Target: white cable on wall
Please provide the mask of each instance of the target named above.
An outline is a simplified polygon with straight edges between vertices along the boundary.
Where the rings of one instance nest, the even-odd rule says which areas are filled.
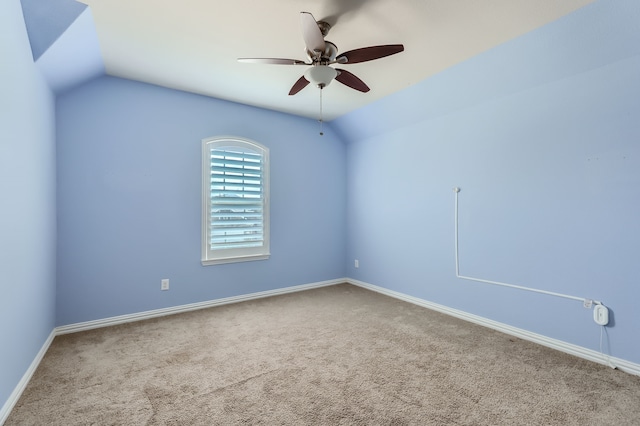
[[[473,281],[502,286],[524,290],[543,294],[575,300],[583,302],[583,307],[590,308],[592,304],[603,305],[600,301],[574,296],[553,292],[537,289],[511,284],[488,280],[464,276],[459,274],[459,259],[458,236],[458,195],[461,189],[457,187],[453,189],[455,193],[455,257],[456,277],[459,278]]]
[[[464,276],[459,274],[459,245],[458,241],[459,237],[458,226],[458,195],[461,189],[457,187],[453,189],[455,193],[455,261],[456,277],[462,279],[484,283],[503,286],[523,290],[564,298],[573,300],[582,301],[584,308],[591,308],[593,304],[600,305],[606,310],[602,302],[595,300],[574,296],[553,292],[537,289],[511,284],[494,281]],[[600,336],[600,352],[603,358],[605,364],[612,368],[617,368],[611,361],[610,354],[603,353],[603,333],[606,333],[605,325],[608,321],[608,314],[607,319],[603,322],[595,322],[601,325]]]

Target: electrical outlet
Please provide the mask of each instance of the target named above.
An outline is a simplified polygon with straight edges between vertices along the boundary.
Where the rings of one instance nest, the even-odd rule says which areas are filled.
[[[161,282],[161,290],[169,290],[169,279],[162,279]]]
[[[359,261],[360,260],[356,259],[354,261],[354,266],[355,268],[359,268]]]
[[[603,305],[596,305],[594,308],[594,321],[598,324],[603,326],[608,324],[609,320],[609,312],[608,308]]]

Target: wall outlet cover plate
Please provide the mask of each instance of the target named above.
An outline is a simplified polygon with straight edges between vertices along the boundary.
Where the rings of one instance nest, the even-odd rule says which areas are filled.
[[[596,305],[594,308],[594,321],[598,324],[603,326],[608,324],[609,316],[609,312],[607,307],[603,305]]]

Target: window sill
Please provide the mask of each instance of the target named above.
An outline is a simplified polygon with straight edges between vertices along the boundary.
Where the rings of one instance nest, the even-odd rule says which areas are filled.
[[[270,258],[270,254],[263,254],[259,255],[256,255],[226,258],[214,259],[206,259],[208,260],[203,259],[201,262],[203,266],[207,266],[223,264],[253,261],[266,260]]]

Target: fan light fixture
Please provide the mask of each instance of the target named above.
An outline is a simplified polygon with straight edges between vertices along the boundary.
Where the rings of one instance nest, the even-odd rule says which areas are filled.
[[[337,71],[333,68],[328,66],[322,65],[310,67],[304,74],[305,78],[310,82],[321,89],[329,85],[332,80],[337,76]]]
[[[272,58],[238,58],[239,62],[288,65],[303,65],[310,66],[291,88],[289,95],[295,95],[311,83],[320,89],[320,135],[323,135],[322,128],[323,117],[322,112],[322,90],[326,87],[335,79],[339,82],[355,90],[365,93],[370,90],[366,84],[351,72],[339,68],[335,69],[329,66],[333,64],[354,64],[382,58],[402,52],[405,47],[401,44],[371,46],[352,50],[338,55],[338,49],[335,44],[324,39],[331,27],[326,21],[318,21],[308,12],[301,12],[301,26],[308,61],[294,59]]]

